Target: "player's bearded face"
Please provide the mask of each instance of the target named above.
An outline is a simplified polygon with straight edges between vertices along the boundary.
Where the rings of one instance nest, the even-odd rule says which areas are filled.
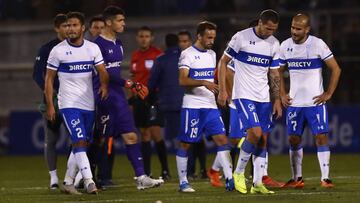
[[[82,37],[84,30],[85,30],[85,26],[81,24],[80,20],[76,18],[72,18],[68,19],[69,30],[68,31],[68,38],[72,41],[74,41]]]
[[[210,30],[206,29],[203,36],[200,36],[200,41],[202,46],[206,49],[211,49],[214,43],[216,36],[216,30]]]
[[[306,37],[310,30],[310,28],[306,23],[299,21],[292,21],[291,30],[291,34],[293,41],[295,41],[297,43],[302,42]]]
[[[259,24],[259,31],[260,36],[264,38],[268,38],[269,37],[275,33],[278,27],[278,23],[273,23],[273,22],[269,20],[270,21],[268,21],[264,23],[260,21]]]

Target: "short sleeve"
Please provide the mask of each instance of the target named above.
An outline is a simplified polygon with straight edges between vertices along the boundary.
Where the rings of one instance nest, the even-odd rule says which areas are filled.
[[[95,44],[93,49],[94,59],[94,63],[95,67],[97,65],[103,64],[104,62],[103,57],[101,53],[101,51],[98,45],[96,44]]]
[[[285,43],[283,42],[280,47],[279,52],[279,65],[281,66],[285,66],[286,64],[285,49]]]
[[[235,71],[235,67],[234,60],[231,60],[227,65],[227,66],[230,70]]]
[[[233,36],[229,42],[227,47],[225,51],[224,50],[224,54],[231,58],[234,58],[240,50],[241,44],[241,34],[238,32]]]
[[[191,67],[191,59],[192,58],[188,57],[188,55],[186,51],[182,51],[180,56],[178,65],[179,69],[183,68],[190,69]]]
[[[279,68],[279,61],[280,61],[279,59],[280,45],[278,41],[276,41],[273,46],[273,50],[272,59],[270,66],[270,69],[275,69]]]
[[[320,58],[324,61],[332,57],[333,57],[333,55],[331,51],[327,45],[324,41],[320,39],[318,43],[319,54]]]
[[[56,70],[58,69],[60,64],[60,60],[56,50],[56,46],[55,48],[53,48],[50,52],[47,63],[47,68],[49,69]]]

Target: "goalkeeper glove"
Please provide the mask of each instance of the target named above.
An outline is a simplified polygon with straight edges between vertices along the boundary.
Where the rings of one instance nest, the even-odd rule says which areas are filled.
[[[131,89],[131,91],[137,95],[138,95],[143,101],[144,99],[148,94],[149,93],[148,88],[144,85],[138,82],[134,82],[130,80],[126,80],[125,85],[125,87]]]

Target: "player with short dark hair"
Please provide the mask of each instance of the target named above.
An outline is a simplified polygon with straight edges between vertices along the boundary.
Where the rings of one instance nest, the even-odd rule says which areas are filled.
[[[179,46],[181,50],[184,50],[192,45],[192,37],[190,32],[186,30],[182,30],[179,32],[178,33],[177,37],[178,35]]]
[[[234,189],[234,181],[232,177],[232,166],[230,158],[230,146],[226,137],[224,125],[221,119],[220,113],[216,105],[215,94],[218,90],[218,86],[214,82],[214,75],[216,64],[216,54],[212,49],[216,35],[216,25],[207,21],[205,21],[198,24],[197,39],[195,43],[190,47],[182,51],[179,61],[179,82],[181,86],[185,87],[185,92],[182,105],[181,114],[181,121],[180,132],[178,138],[180,141],[180,146],[176,154],[176,158],[180,187],[179,192],[196,192],[190,185],[187,178],[187,164],[188,158],[187,151],[192,143],[199,142],[202,138],[203,133],[208,137],[212,137],[216,145],[218,146],[216,160],[218,160],[223,169],[226,182],[226,190],[230,191]]]
[[[147,88],[141,83],[123,79],[121,75],[121,66],[124,56],[122,42],[116,38],[116,34],[124,32],[125,22],[125,14],[121,8],[113,6],[109,6],[104,10],[103,14],[105,21],[105,27],[102,33],[94,42],[99,46],[104,58],[106,69],[109,74],[109,96],[107,100],[102,100],[97,95],[96,100],[97,111],[96,114],[96,127],[103,137],[115,137],[113,138],[122,137],[125,143],[127,156],[132,165],[135,173],[137,185],[137,189],[144,189],[158,186],[164,182],[160,179],[153,179],[146,175],[144,171],[144,165],[139,144],[133,117],[123,90],[124,87],[131,90],[136,95],[143,100],[147,96],[148,92]],[[94,89],[96,92],[99,88],[99,78],[95,76],[94,83]]]
[[[108,93],[108,77],[100,50],[98,46],[90,41],[84,40],[83,35],[85,30],[84,19],[84,15],[79,12],[69,12],[67,15],[67,22],[69,27],[68,34],[68,38],[57,45],[51,50],[47,64],[47,71],[45,81],[45,93],[47,105],[47,117],[50,122],[55,121],[56,113],[53,100],[53,84],[56,74],[59,78],[58,106],[65,124],[70,134],[72,142],[72,150],[68,159],[67,168],[62,189],[65,193],[80,194],[74,187],[74,181],[77,171],[80,171],[84,179],[84,183],[87,193],[94,194],[98,192],[94,182],[88,158],[86,153],[88,144],[92,139],[95,111],[94,93],[92,86],[92,74],[95,67],[101,79],[101,84],[97,93],[102,100],[106,100]]]
[[[63,122],[58,110],[58,106],[56,104],[57,97],[57,93],[59,88],[59,84],[58,77],[55,77],[53,87],[54,85],[54,90],[53,99],[54,97],[56,107],[55,108],[57,113],[54,121],[52,123],[46,119],[46,104],[45,95],[43,95],[43,100],[39,107],[40,112],[43,114],[44,118],[45,128],[44,151],[45,160],[46,160],[49,171],[50,177],[50,189],[56,189],[60,186],[58,185],[57,166],[57,161],[56,144],[59,138],[60,134],[60,127]],[[57,14],[54,19],[53,22],[54,29],[57,35],[56,39],[54,39],[43,45],[40,48],[34,64],[33,71],[33,78],[41,90],[44,91],[45,81],[46,68],[47,62],[50,52],[53,48],[67,37],[68,26],[67,21],[67,16],[64,14]]]
[[[266,150],[267,138],[273,126],[272,119],[274,114],[278,118],[282,116],[282,111],[279,90],[280,81],[279,74],[279,42],[273,35],[278,27],[279,21],[278,12],[268,9],[260,13],[258,24],[254,27],[248,28],[238,32],[233,36],[219,63],[219,79],[220,91],[218,97],[218,103],[222,106],[226,105],[226,100],[228,100],[228,94],[226,90],[226,66],[233,58],[235,69],[234,83],[232,94],[232,99],[235,104],[239,117],[243,124],[244,128],[247,132],[247,136],[241,146],[240,153],[237,165],[234,171],[235,189],[241,193],[247,193],[244,172],[247,164],[252,154],[254,154],[254,173],[253,184],[250,191],[251,193],[272,194],[274,192],[267,189],[262,182],[266,157]],[[273,105],[271,104],[270,95],[272,96]]]
[[[157,91],[152,91],[152,93],[146,101],[143,100],[134,95],[129,99],[129,103],[133,106],[133,110],[136,126],[139,130],[141,135],[141,146],[144,163],[145,173],[151,177],[151,157],[152,151],[151,140],[154,140],[156,148],[161,166],[161,176],[165,179],[167,179],[169,172],[167,160],[167,152],[164,140],[161,135],[161,128],[164,124],[164,119],[157,103]],[[147,26],[142,26],[137,30],[136,40],[140,49],[133,52],[131,58],[131,67],[130,69],[133,81],[147,85],[151,70],[153,67],[155,59],[163,52],[160,49],[152,45],[154,38],[153,30]]]
[[[99,35],[104,28],[105,24],[105,22],[102,16],[101,15],[98,15],[94,16],[90,19],[89,24],[88,30],[85,34],[85,39],[89,40],[90,41],[94,41]]]

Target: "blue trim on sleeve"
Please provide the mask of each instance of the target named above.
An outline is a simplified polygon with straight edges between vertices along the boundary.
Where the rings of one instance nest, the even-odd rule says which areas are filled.
[[[329,55],[322,59],[324,61],[334,55],[332,54],[334,53],[330,53]]]
[[[223,52],[229,55],[234,58],[235,56],[236,58],[237,52],[234,50],[233,50],[229,45],[226,50]]]

